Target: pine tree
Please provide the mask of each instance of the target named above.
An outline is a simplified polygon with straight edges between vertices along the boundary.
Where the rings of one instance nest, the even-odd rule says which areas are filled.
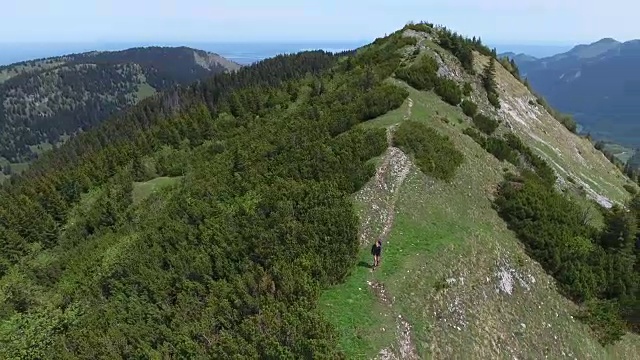
[[[132,163],[132,174],[134,181],[141,182],[145,181],[147,180],[147,176],[145,167],[140,156],[136,154],[133,158]]]
[[[634,213],[628,211],[622,207],[617,205],[605,214],[605,229],[602,234],[600,241],[601,246],[606,249],[614,249],[632,252],[635,247],[637,228],[636,218]]]
[[[498,100],[497,86],[495,80],[495,71],[496,73],[495,64],[495,58],[491,57],[488,65],[486,66],[482,75],[482,82],[485,89],[487,93],[487,98],[490,103],[496,108],[500,108],[499,98]]]
[[[47,179],[43,179],[40,187],[39,188],[39,203],[50,216],[58,223],[63,223],[66,217],[67,204],[61,195]]]
[[[485,89],[488,93],[496,91],[495,76],[495,59],[491,58],[483,73],[482,78],[483,85]]]
[[[12,171],[11,164],[7,164],[3,167],[2,171],[5,176],[8,176],[12,174],[13,173]]]

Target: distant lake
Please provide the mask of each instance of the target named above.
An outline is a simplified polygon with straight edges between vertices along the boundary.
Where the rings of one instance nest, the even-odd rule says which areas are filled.
[[[35,43],[16,44],[0,43],[0,66],[22,61],[98,50],[103,51],[114,51],[143,46],[186,46],[207,51],[213,52],[244,65],[281,54],[310,50],[322,50],[336,52],[354,49],[366,44],[370,41],[360,42],[320,42],[298,43],[196,43],[192,42],[178,43],[78,43],[39,44]]]

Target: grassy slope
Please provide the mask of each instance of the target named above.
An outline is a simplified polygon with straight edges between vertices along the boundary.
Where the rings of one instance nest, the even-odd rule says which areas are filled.
[[[181,177],[158,177],[145,182],[135,182],[132,195],[134,205],[139,203],[150,196],[153,193],[166,186],[171,185],[177,182]]]
[[[400,355],[397,335],[399,315],[412,326],[411,335],[417,356],[424,358],[545,358],[559,358],[565,355],[581,359],[596,358],[637,358],[640,353],[640,337],[628,334],[623,341],[610,348],[602,348],[584,325],[572,318],[575,306],[556,291],[552,280],[537,263],[528,258],[519,242],[491,207],[490,192],[502,178],[502,170],[509,165],[497,161],[461,132],[468,120],[461,124],[456,120],[465,117],[459,110],[444,103],[433,94],[411,90],[412,108],[410,119],[426,122],[451,138],[467,158],[451,185],[429,179],[413,167],[401,188],[395,211],[395,222],[385,246],[381,268],[373,273],[366,267],[372,262],[367,250],[374,239],[363,245],[360,262],[347,282],[324,292],[320,307],[340,331],[342,347],[351,358],[371,358],[384,348],[390,348]],[[523,140],[551,156],[567,170],[583,180],[594,179],[591,186],[612,199],[623,200],[624,194],[619,187],[624,181],[607,161],[584,140],[571,135],[545,113],[539,126],[534,126],[530,133],[560,149],[562,153],[554,155],[531,136],[523,136]],[[399,122],[408,109],[407,103],[403,108],[368,123],[367,126],[387,126]],[[508,78],[500,67],[498,82],[519,97],[517,81]],[[358,208],[365,212],[373,201],[356,195]],[[589,165],[583,165],[574,154],[577,146]],[[378,284],[376,290],[367,283],[379,283],[386,288],[383,295]],[[442,120],[443,115],[449,119],[448,123]]]
[[[138,102],[148,97],[152,96],[156,93],[156,89],[151,86],[147,83],[145,82],[146,83],[141,83],[138,87],[137,93],[135,94],[136,98],[136,102]]]
[[[497,77],[501,97],[504,105],[500,111],[500,116],[510,123],[516,133],[531,147],[538,150],[545,158],[564,178],[573,177],[586,188],[590,188],[592,195],[599,194],[617,202],[625,200],[628,196],[622,185],[630,182],[601,152],[595,149],[589,140],[572,135],[558,122],[553,120],[550,115],[543,110],[541,106],[529,104],[529,100],[535,100],[525,86],[516,80],[501,66],[497,66]],[[478,56],[477,70],[481,69],[488,59],[484,57]]]

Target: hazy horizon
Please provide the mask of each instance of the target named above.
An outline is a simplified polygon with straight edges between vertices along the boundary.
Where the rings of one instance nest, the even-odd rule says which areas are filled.
[[[638,36],[634,29],[636,10],[640,10],[640,6],[620,0],[585,5],[578,1],[524,0],[518,2],[499,0],[484,3],[470,0],[453,0],[442,3],[420,0],[399,0],[392,2],[382,0],[341,2],[334,0],[315,2],[276,0],[267,3],[249,0],[240,3],[227,0],[220,0],[214,3],[206,0],[184,0],[179,2],[171,0],[117,0],[94,2],[75,0],[60,0],[54,3],[44,0],[23,0],[10,2],[3,6],[3,20],[0,24],[0,63],[4,64],[38,58],[95,50],[118,50],[134,46],[207,44],[206,50],[224,54],[211,46],[222,47],[232,44],[248,47],[258,44],[275,44],[289,49],[301,44],[346,43],[363,45],[403,27],[407,22],[424,20],[445,26],[454,31],[469,37],[480,37],[484,43],[503,52],[510,51],[542,57],[564,52],[577,44],[589,44],[607,36],[626,42]],[[594,19],[598,19],[598,26],[594,26]],[[624,6],[625,12],[617,11]]]
[[[0,43],[0,65],[6,65],[23,61],[93,51],[117,51],[136,47],[159,46],[184,46],[216,53],[235,61],[246,64],[254,60],[277,55],[286,52],[294,52],[312,49],[322,49],[328,51],[340,51],[352,49],[365,45],[373,41],[375,39],[368,39],[359,41],[272,41],[268,42],[250,41],[233,42],[171,41],[135,41],[117,42],[113,41],[103,42],[50,42]],[[487,43],[491,47],[495,47],[499,53],[509,52],[522,53],[537,57],[551,56],[568,50],[578,44],[539,43],[525,44],[513,44]]]
[[[368,41],[354,42],[241,42],[234,43],[230,42],[166,42],[114,42],[96,43],[92,42],[31,44],[0,44],[0,65],[7,65],[13,63],[41,58],[51,57],[93,51],[118,51],[136,47],[159,46],[166,46],[177,47],[184,46],[215,53],[237,62],[246,64],[253,60],[257,60],[267,57],[271,57],[283,53],[297,52],[312,49],[322,49],[328,51],[342,51],[356,48],[368,43]]]

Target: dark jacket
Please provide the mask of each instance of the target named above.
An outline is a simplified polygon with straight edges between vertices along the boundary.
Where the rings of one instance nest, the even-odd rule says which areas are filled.
[[[371,249],[371,254],[379,256],[381,253],[381,243],[380,246],[377,246],[377,243],[374,243]]]

